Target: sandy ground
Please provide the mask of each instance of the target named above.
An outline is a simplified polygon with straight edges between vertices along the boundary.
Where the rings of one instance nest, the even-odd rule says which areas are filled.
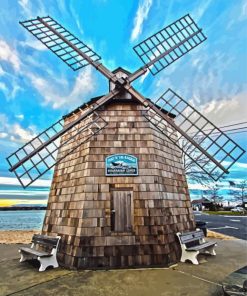
[[[30,243],[32,238],[33,234],[37,234],[40,233],[40,230],[30,230],[26,231],[18,230],[12,230],[10,231],[0,231],[0,244],[17,244],[19,243],[26,244]],[[208,237],[210,238],[225,239],[223,240],[235,239],[232,237],[228,236],[208,230]]]
[[[12,230],[8,231],[0,231],[0,244],[14,244],[19,243],[26,244],[30,243],[33,235],[41,232],[39,231],[41,230],[25,230],[27,231],[19,230]]]
[[[232,239],[236,240],[237,238],[229,236],[219,233],[208,230],[207,231],[207,237],[212,238],[214,238],[226,240],[234,240]]]

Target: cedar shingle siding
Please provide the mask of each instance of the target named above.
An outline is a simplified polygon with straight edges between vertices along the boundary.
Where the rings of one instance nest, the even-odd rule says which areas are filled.
[[[179,246],[176,240],[176,232],[194,229],[194,220],[185,175],[182,167],[180,150],[175,146],[149,122],[142,115],[143,106],[132,101],[122,102],[115,100],[98,112],[108,123],[105,129],[81,146],[72,154],[56,165],[43,227],[43,234],[54,235],[58,234],[62,237],[58,256],[59,264],[71,268],[103,268],[142,266],[166,266],[179,261]],[[120,153],[135,155],[139,161],[139,176],[123,176],[105,177],[105,157]],[[128,221],[128,227],[122,226],[117,217],[113,218],[114,198],[116,203],[116,197],[114,192],[118,190],[122,191],[126,190],[131,195],[126,202],[128,203],[123,215]],[[64,119],[66,124],[72,121],[88,107],[81,111]],[[115,232],[114,227],[121,229],[130,229],[126,232]],[[73,142],[63,149],[73,147]],[[59,151],[58,157],[62,156],[63,151]],[[66,141],[66,135],[63,135],[62,141]],[[116,220],[119,226],[112,225]]]

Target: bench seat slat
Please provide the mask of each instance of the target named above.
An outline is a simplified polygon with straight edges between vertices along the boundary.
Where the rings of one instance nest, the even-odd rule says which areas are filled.
[[[209,247],[212,246],[216,245],[216,242],[207,242],[191,247],[185,249],[188,251],[192,251],[201,250]]]
[[[204,235],[202,231],[196,231],[192,232],[187,232],[180,235],[180,239],[182,243],[186,244],[186,243],[200,240],[200,239],[204,238]]]
[[[21,247],[20,250],[23,252],[30,254],[32,254],[39,257],[50,257],[53,255],[51,254],[43,251],[39,251],[32,248],[25,247]]]
[[[35,234],[32,239],[32,242],[37,244],[41,244],[43,245],[56,247],[57,243],[59,239],[60,238],[45,236],[46,235],[41,235]]]

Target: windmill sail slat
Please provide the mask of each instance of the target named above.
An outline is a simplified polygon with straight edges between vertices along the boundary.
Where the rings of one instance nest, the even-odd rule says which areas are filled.
[[[54,126],[58,124],[62,126],[63,120],[59,121],[18,150],[7,158],[10,165],[16,176],[24,188],[25,188],[31,184],[37,179],[43,175],[56,164],[69,155],[70,155],[81,145],[89,140],[94,135],[104,128],[107,124],[104,119],[94,112],[93,114],[89,115],[86,119],[82,120],[71,128],[65,133],[60,136],[37,152],[29,156],[33,152],[44,142],[44,135],[47,135],[47,131],[52,131]],[[77,142],[70,149],[70,144],[75,141]],[[27,155],[28,159],[24,160]]]
[[[166,110],[170,114],[175,115],[175,122],[176,126],[175,130],[169,129],[169,121],[164,120],[166,117],[159,114],[152,109],[152,106],[147,110],[144,116],[175,144],[182,149],[183,153],[193,160],[203,171],[211,176],[214,180],[218,180],[224,173],[228,173],[229,168],[246,152],[225,133],[218,128],[192,106],[170,89],[168,89],[154,104],[160,106],[159,110]],[[215,138],[215,131],[217,131],[217,135]]]
[[[69,42],[73,43],[76,47],[85,54],[87,54],[92,61],[95,62],[101,59],[101,57],[83,42],[80,40],[52,18],[48,16],[43,18],[38,18],[34,20],[30,20],[19,23],[30,32],[48,48],[52,51],[61,59],[71,68],[76,71],[83,67],[87,66],[91,62],[83,58],[82,58],[80,54],[73,49],[67,42],[55,33],[59,33],[63,37]],[[68,61],[63,59],[61,53],[59,53],[60,50],[64,50],[65,48],[69,48],[71,53],[73,53],[74,58],[76,62],[71,65]],[[45,24],[41,21],[43,21],[50,26],[50,28],[45,26]],[[74,43],[72,42],[72,40],[76,40],[78,42]],[[51,27],[54,31],[50,30]],[[56,50],[52,49],[56,48]]]
[[[133,48],[136,53],[145,65],[145,67],[149,68],[150,72],[155,75],[168,66],[180,58],[188,52],[206,40],[206,36],[202,32],[191,17],[189,15],[185,15],[185,16],[179,19],[175,22],[166,27],[155,34],[146,39],[137,45]]]

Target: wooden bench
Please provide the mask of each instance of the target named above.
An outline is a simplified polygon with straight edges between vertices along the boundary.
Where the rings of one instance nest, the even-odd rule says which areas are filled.
[[[206,241],[205,240],[204,234],[202,230],[195,230],[197,231],[181,233],[177,233],[178,238],[182,249],[181,262],[186,262],[184,261],[189,260],[194,264],[198,265],[199,263],[197,259],[197,255],[200,253],[208,253],[214,256],[216,255],[215,249],[214,249],[217,244],[216,242],[212,242]]]
[[[44,271],[49,266],[53,266],[54,268],[58,267],[58,263],[56,258],[57,250],[60,238],[59,236],[55,237],[45,236],[47,235],[34,234],[32,238],[32,243],[30,248],[28,247],[22,247],[18,250],[21,255],[20,262],[26,261],[27,260],[36,259],[40,261],[40,266],[39,271]]]

